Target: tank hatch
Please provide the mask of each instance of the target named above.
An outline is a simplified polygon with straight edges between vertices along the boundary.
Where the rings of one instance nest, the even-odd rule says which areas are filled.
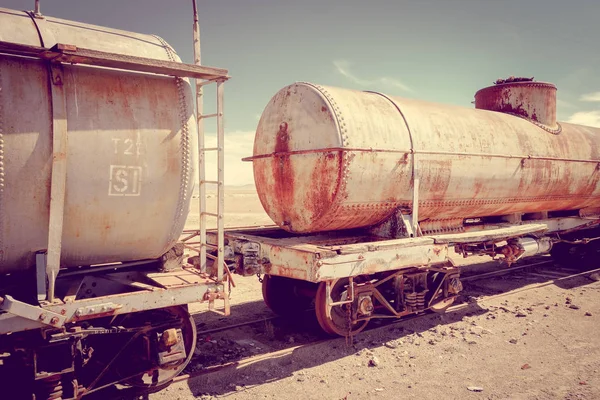
[[[524,118],[550,133],[557,134],[561,132],[561,126],[556,120],[556,87],[553,83],[537,82],[532,78],[516,77],[512,76],[506,79],[495,80],[494,85],[480,89],[475,95],[475,107],[479,109],[500,112]]]

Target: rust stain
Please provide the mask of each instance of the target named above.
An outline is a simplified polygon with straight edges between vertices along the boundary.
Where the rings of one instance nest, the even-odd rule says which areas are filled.
[[[294,201],[295,177],[292,162],[288,153],[290,149],[290,145],[289,141],[290,137],[288,123],[284,121],[280,123],[279,130],[276,135],[275,151],[276,155],[271,160],[271,167],[274,177],[274,198],[273,200],[276,204],[276,209],[280,210],[284,229],[291,229],[290,224],[296,213]]]
[[[167,152],[166,157],[167,165],[167,169],[166,173],[174,180],[180,174],[181,168],[181,154],[177,151],[173,151],[172,152],[170,148]]]
[[[278,265],[273,269],[275,269],[275,273],[276,275],[286,277],[298,279],[303,279],[306,275],[305,271],[291,268]]]
[[[115,315],[117,311],[117,309],[110,311],[88,315],[75,316],[68,322],[74,322],[104,317]]]
[[[304,206],[306,211],[311,215],[311,226],[315,230],[322,230],[331,223],[331,216],[335,215],[335,210],[332,210],[336,196],[338,195],[339,185],[341,178],[343,151],[332,151],[319,155],[313,167],[311,175],[311,181],[313,185],[313,189],[305,197]]]
[[[485,181],[481,180],[476,180],[473,185],[473,198],[477,198],[479,194],[485,186]]]

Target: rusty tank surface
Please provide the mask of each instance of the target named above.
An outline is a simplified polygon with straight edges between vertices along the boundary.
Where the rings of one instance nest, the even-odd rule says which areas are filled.
[[[3,54],[0,59],[0,273],[7,273],[35,266],[35,251],[48,248],[50,189],[53,155],[52,124],[67,124],[66,151],[58,154],[66,159],[66,187],[62,241],[61,266],[67,267],[119,261],[138,260],[160,257],[177,241],[185,223],[194,183],[197,136],[190,86],[186,79],[83,65],[65,65],[53,71],[44,60]],[[59,43],[97,51],[169,61],[181,62],[173,49],[159,37],[122,31],[18,11],[0,9],[0,40],[26,46],[50,48]],[[64,91],[64,116],[53,119],[53,89]]]
[[[258,124],[252,157],[256,188],[265,210],[275,223],[290,232],[303,233],[372,226],[386,220],[399,209],[411,213],[414,200],[418,199],[418,221],[447,226],[444,222],[454,220],[460,223],[466,218],[593,208],[600,207],[599,169],[600,155],[600,129],[556,122],[556,88],[550,84],[511,79],[479,91],[476,96],[476,109],[388,96],[382,93],[357,91],[299,82],[281,89],[267,105]]]

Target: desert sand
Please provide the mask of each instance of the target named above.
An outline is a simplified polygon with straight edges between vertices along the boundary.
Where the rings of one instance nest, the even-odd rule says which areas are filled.
[[[247,185],[243,186],[225,186],[225,227],[233,227],[270,225],[274,224],[264,211],[253,185]],[[199,229],[199,207],[200,207],[198,191],[196,189],[192,200],[190,213],[186,222],[185,229]],[[217,191],[212,188],[207,190],[207,198],[206,211],[213,213],[217,213]],[[216,220],[211,217],[207,217],[207,228],[216,228]]]

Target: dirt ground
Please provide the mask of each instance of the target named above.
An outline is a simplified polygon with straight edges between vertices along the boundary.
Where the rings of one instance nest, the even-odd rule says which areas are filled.
[[[586,275],[570,279],[552,280],[562,274],[520,274],[466,283],[464,294],[469,306],[445,315],[431,315],[389,325],[381,325],[361,333],[350,344],[343,338],[325,342],[310,315],[300,316],[292,321],[279,320],[259,322],[262,318],[273,315],[263,303],[257,278],[236,278],[237,287],[232,292],[232,315],[226,318],[207,311],[204,304],[191,305],[199,328],[197,355],[186,371],[193,372],[209,366],[252,356],[254,361],[178,383],[150,397],[154,400],[181,399],[349,399],[441,399],[600,399],[600,283]],[[269,224],[268,220],[253,189],[230,189],[226,191],[226,225],[233,226]],[[256,324],[214,334],[202,332],[209,329],[257,319]],[[499,266],[495,263],[475,264],[469,259],[465,271]],[[190,227],[197,223],[197,214],[190,217]]]

